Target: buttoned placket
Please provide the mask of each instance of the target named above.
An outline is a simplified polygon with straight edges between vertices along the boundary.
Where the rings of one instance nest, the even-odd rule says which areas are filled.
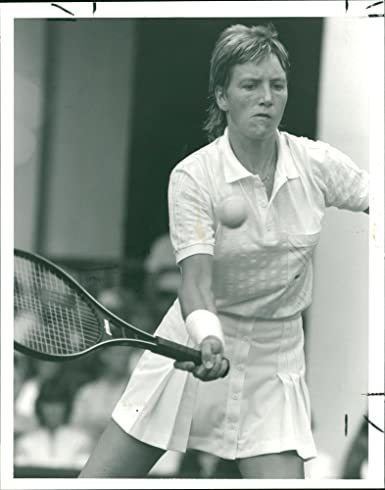
[[[235,349],[232,361],[232,368],[230,371],[228,398],[226,412],[226,429],[224,432],[225,443],[228,448],[231,458],[237,458],[238,440],[240,425],[241,409],[243,393],[243,389],[245,380],[245,368],[250,348],[250,337],[252,330],[252,326],[251,322],[246,322],[241,325],[238,332],[238,336],[235,342]]]
[[[269,203],[265,188],[259,176],[254,174],[249,182],[240,180],[239,184],[245,197],[250,204],[253,213],[255,213],[258,221],[262,226],[263,234],[269,238],[269,234],[273,232],[273,219],[271,213],[271,206],[272,198]],[[272,199],[274,192],[273,188]],[[257,206],[258,212],[256,209]]]
[[[273,189],[269,200],[268,200],[266,191],[263,185],[263,191],[264,198],[261,198],[260,204],[263,210],[264,220],[264,227],[266,236],[269,238],[274,231],[274,222],[272,214],[272,210],[273,202],[278,192],[281,188],[287,181],[287,176],[277,173],[275,177],[274,182]]]
[[[265,187],[262,182],[258,175],[255,175],[253,180],[255,197],[260,213],[262,217],[263,226],[265,234],[269,234],[273,229],[273,225],[270,212],[274,189],[271,198],[269,202]]]

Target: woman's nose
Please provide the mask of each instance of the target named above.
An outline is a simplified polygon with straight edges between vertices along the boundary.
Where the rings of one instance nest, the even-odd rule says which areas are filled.
[[[272,102],[272,94],[271,89],[269,85],[264,85],[266,86],[261,87],[261,91],[259,95],[259,103],[264,104],[271,104]]]

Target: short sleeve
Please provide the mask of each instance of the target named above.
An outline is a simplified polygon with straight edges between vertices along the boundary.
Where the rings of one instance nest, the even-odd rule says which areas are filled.
[[[170,237],[176,257],[176,262],[178,263],[189,256],[197,254],[214,254],[214,220],[211,199],[203,175],[196,172],[193,174],[184,169],[176,167],[172,172],[170,176],[168,192],[169,218]]]
[[[311,158],[316,178],[323,193],[327,207],[333,206],[342,209],[354,211],[365,211],[369,206],[369,174],[364,170],[359,168],[347,155],[325,143],[322,143],[321,150],[313,154],[314,158]]]

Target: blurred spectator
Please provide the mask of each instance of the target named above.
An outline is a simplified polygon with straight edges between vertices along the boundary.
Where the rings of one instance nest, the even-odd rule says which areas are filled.
[[[33,429],[37,423],[33,411],[33,406],[30,401],[27,404],[20,402],[20,399],[25,397],[20,397],[20,394],[24,388],[25,384],[29,378],[31,369],[31,359],[24,355],[16,351],[14,353],[14,390],[13,394],[14,398],[14,433],[15,437],[26,431]],[[33,405],[36,396],[36,392],[32,402]],[[28,407],[27,411],[26,409],[26,404]]]
[[[153,320],[153,330],[157,327],[164,315],[177,297],[180,284],[180,272],[178,267],[177,267],[171,241],[168,234],[164,234],[155,240],[152,245],[148,256],[145,261],[144,266],[146,275],[145,282],[145,287],[148,304]]]
[[[35,429],[19,437],[15,443],[15,466],[28,466],[70,468],[80,469],[85,464],[92,448],[92,440],[84,431],[68,424],[72,407],[72,393],[64,383],[62,378],[58,376],[46,380],[42,383],[34,405],[35,413],[38,424]]]
[[[97,296],[98,301],[107,308],[118,316],[124,319],[128,319],[132,315],[136,308],[139,300],[136,293],[130,289],[123,288],[118,286],[114,286],[105,288],[100,291]]]
[[[131,289],[119,286],[113,286],[101,290],[98,295],[97,298],[100,303],[116,315],[143,330],[149,331],[152,327],[152,321],[150,313],[147,306],[137,293]]]
[[[144,298],[137,292],[116,283],[99,291],[97,297],[101,304],[123,319],[143,330],[153,333],[166,312],[177,297],[180,280],[180,272],[176,264],[171,242],[167,233],[154,240],[144,264]]]
[[[14,351],[14,398],[17,398],[22,387],[28,377],[30,369],[30,359],[26,356],[21,353]]]
[[[357,479],[366,478],[367,474],[368,454],[368,423],[364,418],[360,426],[348,452],[342,470],[342,479]]]
[[[15,369],[15,381],[18,385],[17,392],[15,390],[14,411],[14,419],[15,423],[14,430],[16,438],[21,433],[30,430],[38,425],[35,412],[35,403],[41,387],[44,382],[54,377],[61,370],[61,364],[48,361],[25,359],[21,362],[25,365],[21,369],[26,369],[30,372],[24,372],[22,380],[19,372],[20,366],[19,361],[19,367]]]
[[[75,396],[72,417],[71,419],[72,423],[88,431],[91,436],[95,441],[103,431],[110,417],[114,407],[121,396],[126,386],[129,377],[140,354],[138,350],[123,346],[113,346],[104,348],[97,352],[99,365],[99,376],[94,380],[81,386]]]

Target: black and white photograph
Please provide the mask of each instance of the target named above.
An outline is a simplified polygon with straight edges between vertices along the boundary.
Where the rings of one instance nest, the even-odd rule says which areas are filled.
[[[88,488],[379,488],[384,482],[384,40],[383,1],[329,2],[118,2],[1,3],[1,475],[3,489]]]

